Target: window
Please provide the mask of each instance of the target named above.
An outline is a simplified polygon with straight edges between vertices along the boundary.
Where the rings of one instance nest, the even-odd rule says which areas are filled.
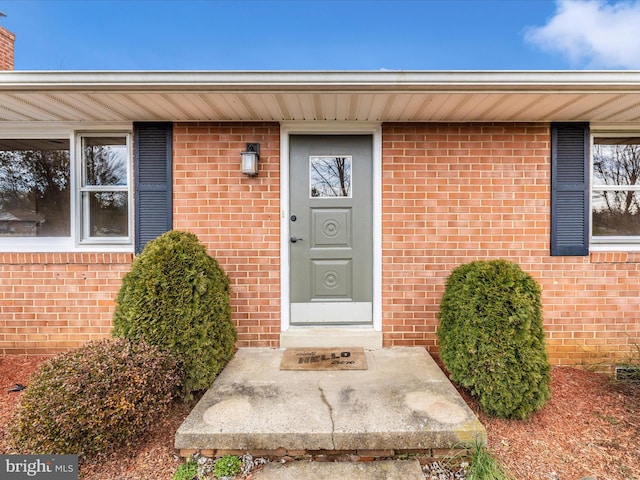
[[[0,237],[63,237],[70,236],[70,151],[68,139],[0,139]]]
[[[129,132],[110,133],[94,132],[76,134],[72,143],[73,131],[67,134],[52,137],[14,138],[0,138],[0,249],[7,251],[72,251],[79,248],[105,247],[132,248],[132,228],[131,141]]]
[[[312,156],[310,159],[310,197],[318,197],[322,198],[333,197],[351,197],[351,188],[352,184],[351,171],[351,164],[352,160],[351,156]]]
[[[129,242],[129,202],[129,149],[127,136],[97,136],[93,134],[80,136],[80,151],[82,170],[81,191],[81,221],[82,229],[81,242],[110,242],[119,239]]]
[[[593,162],[591,204],[591,226],[592,242],[597,243],[640,243],[640,137],[603,137],[594,137],[592,153]]]

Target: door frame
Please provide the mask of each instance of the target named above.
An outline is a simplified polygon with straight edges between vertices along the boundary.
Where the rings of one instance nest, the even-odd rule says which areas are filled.
[[[378,122],[281,122],[280,127],[280,202],[281,216],[280,220],[281,242],[281,269],[280,273],[281,283],[281,331],[285,332],[291,330],[290,315],[290,303],[289,210],[290,197],[289,192],[289,136],[297,134],[315,135],[367,134],[372,136],[373,200],[373,286],[373,326],[357,327],[382,332],[382,127]],[[309,329],[313,326],[296,326],[295,329]],[[338,329],[342,327],[333,327]]]

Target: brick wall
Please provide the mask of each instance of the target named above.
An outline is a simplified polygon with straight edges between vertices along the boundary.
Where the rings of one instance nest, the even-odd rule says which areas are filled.
[[[554,364],[606,362],[616,353],[622,355],[640,343],[640,253],[602,252],[585,257],[550,257],[550,134],[548,126],[533,124],[387,124],[383,126],[383,323],[384,346],[407,345],[425,346],[436,353],[437,312],[445,281],[454,266],[477,259],[504,258],[517,262],[541,283],[549,353]],[[233,317],[239,331],[239,346],[278,346],[280,323],[279,125],[274,123],[188,123],[174,126],[174,228],[194,232],[231,277]],[[115,296],[133,257],[129,254],[4,254],[0,254],[0,354],[61,351],[109,335]],[[261,144],[260,175],[252,178],[240,174],[240,153],[248,142]]]
[[[84,253],[70,254],[2,253],[0,257],[0,355],[13,354],[55,353],[79,346],[90,340],[95,340],[110,336],[112,314],[115,298],[123,277],[132,262],[132,254],[104,254]]]
[[[279,150],[279,124],[196,123],[175,125],[174,133],[174,228],[194,232],[231,277],[233,318],[239,330],[239,346],[278,346],[280,329]],[[53,353],[80,346],[87,341],[109,337],[115,300],[123,276],[129,270],[133,254],[114,254],[0,253],[0,354],[19,353]],[[259,176],[251,178],[240,173],[240,154],[248,142],[261,144]]]
[[[594,253],[589,257],[550,257],[550,132],[548,127],[534,124],[388,124],[383,127],[383,311],[384,345],[424,345],[436,352],[437,311],[446,278],[455,266],[478,259],[503,258],[516,261],[542,285],[545,324],[551,361],[555,364],[608,361],[613,353],[623,355],[640,342],[640,254]]]
[[[15,35],[7,30],[0,26],[0,70],[14,70],[14,49]]]
[[[278,347],[280,327],[280,230],[279,125],[272,123],[191,123],[174,126],[174,228],[193,232],[220,263],[231,279],[233,317],[239,332],[238,346]],[[246,143],[260,143],[259,176],[248,177],[240,173],[240,152],[245,150]]]

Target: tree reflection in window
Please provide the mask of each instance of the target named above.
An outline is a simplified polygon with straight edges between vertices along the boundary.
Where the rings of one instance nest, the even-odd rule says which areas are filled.
[[[351,156],[312,156],[310,159],[310,197],[351,197],[352,176],[351,172],[352,160]]]
[[[0,237],[8,236],[27,237],[58,237],[70,235],[70,154],[68,139],[0,139]]]
[[[594,236],[640,236],[640,138],[596,138],[594,142],[593,163],[592,222],[592,232]]]
[[[85,185],[99,186],[114,185],[127,185],[127,163],[128,159],[127,152],[126,141],[124,137],[118,138],[98,138],[85,137],[83,139],[85,172]]]
[[[127,138],[123,136],[82,136],[83,156],[83,169],[84,173],[82,190],[83,202],[83,221],[86,226],[83,237],[126,237],[128,233],[128,153]]]

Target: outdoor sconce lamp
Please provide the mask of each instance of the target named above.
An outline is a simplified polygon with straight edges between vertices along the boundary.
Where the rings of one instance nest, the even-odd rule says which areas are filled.
[[[241,152],[241,172],[246,175],[251,176],[256,176],[258,173],[258,164],[260,145],[259,143],[246,143],[246,151]]]

